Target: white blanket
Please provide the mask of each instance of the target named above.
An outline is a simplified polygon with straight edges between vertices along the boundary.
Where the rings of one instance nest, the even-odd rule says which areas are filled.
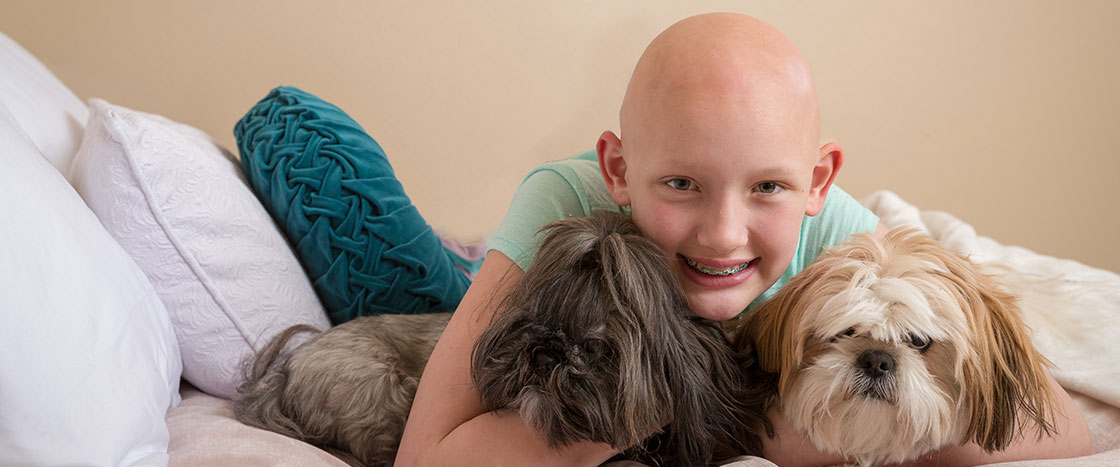
[[[948,247],[967,255],[991,272],[1002,275],[1004,284],[1022,300],[1024,319],[1032,329],[1035,346],[1055,365],[1052,370],[1055,378],[1063,386],[1120,408],[1120,368],[1116,360],[1120,353],[1120,275],[1072,261],[1042,255],[1021,247],[1002,245],[991,238],[979,236],[971,226],[947,213],[935,211],[922,211],[888,191],[878,191],[864,200],[864,204],[879,216],[883,224],[890,228],[906,225],[922,228]]]

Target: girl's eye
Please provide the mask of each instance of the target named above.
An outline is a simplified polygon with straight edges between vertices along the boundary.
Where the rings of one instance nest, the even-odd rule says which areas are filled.
[[[671,187],[679,191],[687,191],[693,187],[691,180],[680,178],[675,178],[668,181],[667,184]]]
[[[772,194],[778,191],[780,188],[776,183],[772,182],[764,182],[757,185],[758,191],[764,194]]]

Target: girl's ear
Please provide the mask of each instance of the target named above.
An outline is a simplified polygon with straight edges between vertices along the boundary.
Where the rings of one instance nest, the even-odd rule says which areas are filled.
[[[840,145],[834,142],[830,142],[819,148],[819,157],[813,169],[811,184],[805,214],[812,217],[818,214],[823,207],[824,202],[830,188],[844,161],[843,151]]]
[[[622,142],[614,133],[608,130],[603,132],[596,145],[601,173],[614,202],[622,206],[629,206],[631,202],[628,191],[628,187],[626,179],[626,163],[622,156]]]

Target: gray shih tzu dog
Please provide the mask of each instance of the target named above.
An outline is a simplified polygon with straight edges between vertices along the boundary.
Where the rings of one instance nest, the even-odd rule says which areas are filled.
[[[497,315],[476,342],[471,357],[471,377],[487,410],[514,410],[554,448],[584,440],[609,444],[622,452],[618,457],[656,465],[705,465],[727,456],[761,453],[760,432],[773,433],[764,411],[770,383],[757,368],[753,352],[733,350],[719,324],[692,315],[661,250],[642,235],[628,216],[597,212],[590,217],[564,220],[547,225],[537,258],[508,297],[500,303]],[[284,350],[290,337],[315,329],[298,325],[279,334],[246,367],[246,378],[234,402],[234,414],[242,422],[297,438],[327,450],[352,465],[392,465],[421,373],[450,314],[388,315],[359,318],[318,334],[291,351]]]

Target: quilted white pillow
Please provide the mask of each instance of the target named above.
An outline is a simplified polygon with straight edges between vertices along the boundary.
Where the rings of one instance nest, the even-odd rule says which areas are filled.
[[[248,186],[233,157],[199,129],[94,99],[89,102],[91,113],[84,139],[72,166],[71,181],[117,241],[133,256],[148,276],[169,311],[182,349],[184,378],[210,394],[230,399],[241,381],[241,363],[277,333],[294,324],[309,324],[324,330],[329,324],[324,310],[286,240]]]
[[[151,284],[127,253],[118,245],[59,172],[53,168],[22,131],[4,105],[0,104],[0,212],[4,215],[0,235],[0,465],[163,465],[167,464],[168,432],[164,417],[169,407],[177,404],[181,371],[179,350],[168,314]]]

